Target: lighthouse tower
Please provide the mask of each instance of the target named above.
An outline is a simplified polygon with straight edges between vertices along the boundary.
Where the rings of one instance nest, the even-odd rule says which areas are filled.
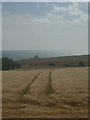
[[[40,57],[36,54],[34,57],[35,60],[38,60],[39,58]]]

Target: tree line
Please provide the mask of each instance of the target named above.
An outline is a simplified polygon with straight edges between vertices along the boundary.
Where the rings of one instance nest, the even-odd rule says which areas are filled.
[[[2,70],[8,70],[12,69],[19,68],[22,66],[16,62],[12,59],[7,57],[3,57],[2,60]]]

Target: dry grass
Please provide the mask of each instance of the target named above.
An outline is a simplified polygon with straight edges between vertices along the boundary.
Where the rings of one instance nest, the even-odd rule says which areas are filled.
[[[27,118],[34,117],[34,118],[39,117],[39,118],[42,117],[50,118],[54,117],[54,118],[58,117],[63,118],[87,118],[88,116],[88,69],[89,68],[85,67],[73,68],[53,69],[44,69],[25,71],[9,71],[3,72],[3,80],[2,84],[3,88],[2,92],[3,94],[3,117],[11,117],[13,118],[18,117],[22,118],[23,117]],[[51,88],[52,88],[54,92],[51,92]],[[50,84],[50,89],[49,87]],[[48,95],[47,93],[48,90]]]

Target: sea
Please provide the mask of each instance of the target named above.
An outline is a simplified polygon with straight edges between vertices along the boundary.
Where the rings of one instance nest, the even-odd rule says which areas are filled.
[[[81,54],[79,55],[83,54],[75,51],[63,50],[4,50],[1,52],[0,50],[0,53],[2,53],[2,57],[8,57],[13,59],[14,60],[28,59],[35,58],[33,57],[37,54],[39,57],[40,58],[51,58],[55,57],[68,56],[77,55]],[[0,55],[1,58],[1,54]]]

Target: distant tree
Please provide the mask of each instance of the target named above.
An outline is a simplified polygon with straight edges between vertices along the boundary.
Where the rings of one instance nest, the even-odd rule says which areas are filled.
[[[64,64],[65,67],[69,67],[69,65],[68,64]]]
[[[15,68],[20,68],[22,66],[20,64],[16,63],[15,64]]]
[[[56,64],[54,63],[49,63],[49,66],[56,66]]]
[[[84,62],[80,61],[79,64],[79,66],[85,66]]]
[[[13,59],[7,57],[3,57],[2,60],[2,70],[8,70],[21,67],[22,66],[14,61],[13,60]]]

